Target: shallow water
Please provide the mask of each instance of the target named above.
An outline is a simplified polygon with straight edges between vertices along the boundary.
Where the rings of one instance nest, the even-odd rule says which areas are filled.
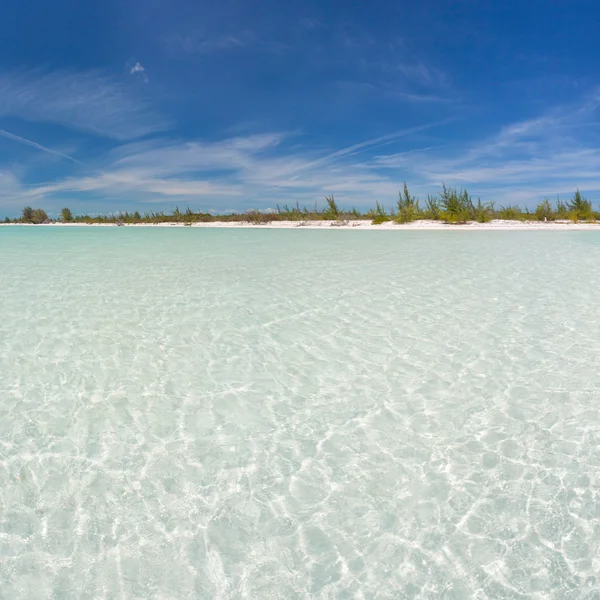
[[[0,598],[274,598],[281,599],[338,598],[600,598],[600,232],[387,232],[5,227],[0,235]]]

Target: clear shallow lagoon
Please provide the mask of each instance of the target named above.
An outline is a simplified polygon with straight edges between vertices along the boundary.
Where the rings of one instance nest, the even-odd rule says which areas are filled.
[[[600,598],[600,232],[418,232],[2,227],[0,237],[0,598],[278,598],[399,598]]]

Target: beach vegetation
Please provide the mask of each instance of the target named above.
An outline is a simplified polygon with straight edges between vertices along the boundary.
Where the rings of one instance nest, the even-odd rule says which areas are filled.
[[[593,220],[594,217],[591,202],[582,196],[578,188],[572,199],[566,203],[569,211],[569,218],[576,222],[579,220]]]
[[[391,220],[389,216],[380,215],[376,215],[371,221],[372,225],[379,225],[385,222],[387,222]]]
[[[506,206],[501,206],[497,214],[497,218],[504,220],[510,220],[519,221],[523,220],[523,213],[519,207],[515,205],[508,205]]]
[[[337,219],[340,215],[340,211],[338,206],[335,200],[333,195],[327,196],[325,198],[327,206],[324,212],[325,219]]]
[[[569,218],[569,209],[566,203],[563,203],[558,197],[556,205],[556,215],[558,220],[565,220]]]
[[[369,212],[369,216],[373,225],[378,225],[391,220],[389,215],[387,213],[384,206],[377,201],[376,202],[376,207]]]
[[[457,224],[466,223],[472,215],[473,211],[473,203],[471,198],[466,189],[459,190],[455,187],[447,187],[444,183],[440,198],[441,216],[444,221],[451,224]]]
[[[549,199],[545,198],[544,200],[537,205],[534,215],[536,220],[541,221],[552,221],[556,219],[556,214]]]
[[[489,203],[483,203],[479,197],[476,204],[472,204],[472,220],[473,220],[479,223],[483,223],[488,222],[492,220],[494,215],[494,208],[493,204]]]
[[[600,213],[595,212],[591,202],[577,189],[572,198],[565,203],[558,198],[553,204],[547,197],[531,209],[513,204],[504,205],[497,209],[492,202],[486,202],[478,198],[474,200],[466,189],[442,185],[441,193],[434,195],[429,194],[423,205],[409,190],[405,182],[403,188],[399,193],[395,204],[390,211],[378,200],[372,208],[362,211],[354,207],[345,210],[332,195],[325,198],[326,206],[319,206],[316,201],[312,207],[302,206],[297,202],[293,205],[279,204],[275,208],[258,209],[220,214],[192,210],[188,205],[183,212],[177,205],[170,213],[161,210],[145,212],[122,212],[100,215],[74,215],[68,207],[61,210],[60,217],[61,222],[112,224],[139,223],[157,224],[171,223],[245,222],[258,225],[279,221],[291,221],[303,224],[316,221],[334,221],[337,226],[347,223],[356,224],[362,221],[370,221],[374,224],[381,224],[385,222],[406,223],[424,219],[440,221],[456,225],[472,222],[484,223],[496,219],[515,221],[594,221],[600,218]],[[24,206],[20,218],[3,221],[33,224],[43,223],[49,220],[44,209]]]
[[[43,223],[48,220],[48,216],[44,209],[37,208],[35,209],[29,206],[25,206],[22,211],[22,215],[20,220],[22,223],[35,224],[39,224]]]
[[[438,198],[429,194],[428,195],[422,215],[424,219],[435,220],[440,220],[442,217],[442,213],[439,202]]]
[[[399,193],[397,203],[397,212],[395,220],[398,223],[407,223],[422,218],[419,208],[419,200],[409,192],[406,182],[404,183],[403,191]]]
[[[32,223],[33,221],[34,210],[33,208],[29,206],[25,206],[22,210],[21,222],[26,223]]]

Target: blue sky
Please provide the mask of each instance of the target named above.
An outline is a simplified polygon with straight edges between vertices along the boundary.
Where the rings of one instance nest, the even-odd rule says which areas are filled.
[[[0,6],[0,215],[17,216],[25,204],[44,207],[51,214],[68,205],[76,212],[103,213],[118,210],[168,210],[176,206],[221,212],[250,208],[268,209],[283,203],[311,204],[332,193],[342,205],[371,206],[377,201],[391,206],[404,179],[418,196],[437,192],[442,183],[467,187],[473,195],[501,204],[533,205],[544,196],[567,198],[577,186],[595,202],[600,201],[600,74],[598,70],[600,5],[591,1],[380,1],[334,2],[330,0],[295,2],[124,0],[102,2],[22,0]]]

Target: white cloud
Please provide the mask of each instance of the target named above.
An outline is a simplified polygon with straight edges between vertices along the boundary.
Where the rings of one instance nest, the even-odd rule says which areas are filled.
[[[165,129],[166,121],[157,115],[149,104],[135,93],[134,89],[98,71],[91,71],[80,73],[67,71],[45,72],[37,70],[0,73],[0,117],[17,117],[28,121],[57,123],[66,127],[120,140],[129,140]]]
[[[172,36],[167,39],[167,45],[176,52],[186,54],[211,54],[239,49],[249,45],[255,41],[255,37],[248,32],[241,31],[235,34],[223,33],[212,35],[205,32],[198,32],[187,35],[176,35]]]
[[[467,187],[473,195],[499,204],[520,203],[532,206],[543,196],[570,195],[577,186],[594,201],[600,198],[600,153],[592,127],[600,125],[592,120],[595,108],[584,108],[591,101],[585,99],[575,106],[563,107],[529,120],[508,124],[488,138],[454,145],[432,145],[422,148],[422,132],[429,128],[428,139],[444,121],[429,123],[328,151],[316,151],[298,143],[298,135],[278,132],[234,137],[213,141],[186,141],[153,139],[124,144],[109,153],[93,172],[83,177],[72,177],[20,191],[21,197],[49,201],[70,194],[95,198],[99,206],[104,198],[120,198],[127,209],[127,202],[183,203],[199,207],[267,208],[279,203],[311,204],[333,192],[343,206],[372,206],[376,200],[391,206],[403,181],[407,181],[412,191],[421,197],[438,191],[441,183]],[[382,148],[389,148],[390,152],[383,155]],[[579,136],[584,131],[590,139]]]
[[[151,141],[127,144],[116,149],[109,160],[91,176],[66,178],[62,181],[31,187],[23,196],[39,201],[72,193],[92,193],[101,197],[117,195],[130,201],[153,202],[177,201],[197,204],[215,201],[220,197],[228,197],[227,205],[231,206],[233,198],[240,208],[247,208],[247,203],[257,207],[272,206],[277,202],[313,202],[332,192],[342,194],[349,203],[359,201],[367,195],[378,193],[394,198],[398,183],[386,179],[369,169],[346,160],[362,150],[401,136],[407,132],[392,134],[357,144],[320,156],[314,152],[300,151],[285,146],[289,136],[282,133],[274,133],[232,138],[214,142],[185,142]]]
[[[146,83],[149,81],[145,68],[140,62],[136,62],[130,69],[130,74],[136,77]]]
[[[46,147],[40,144],[33,141],[14,134],[4,130],[0,129],[0,136],[2,136],[13,141],[36,148],[37,149],[45,152],[68,160],[81,165],[80,161],[79,161],[67,155],[55,150]]]
[[[130,73],[133,74],[137,73],[141,73],[145,71],[145,68],[138,62],[130,69]]]
[[[19,180],[13,173],[4,170],[0,170],[0,198],[2,198],[4,204],[7,201],[15,200],[21,192],[21,188]]]

